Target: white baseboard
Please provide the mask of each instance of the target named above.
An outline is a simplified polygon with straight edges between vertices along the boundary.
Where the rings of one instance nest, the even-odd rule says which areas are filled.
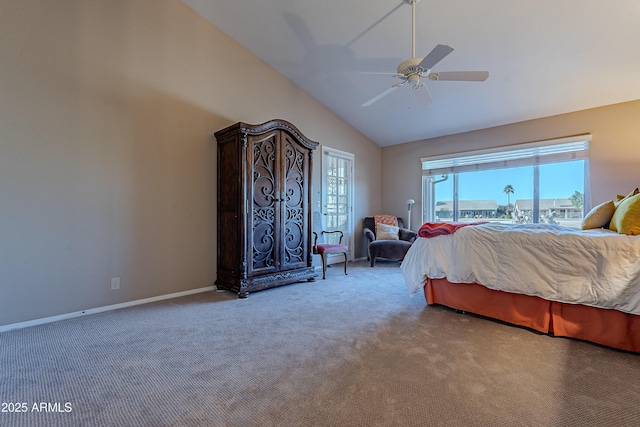
[[[6,331],[44,324],[73,318],[88,315],[139,305],[198,293],[215,290],[216,286],[209,286],[190,290],[173,293],[115,304],[101,307],[93,308],[81,311],[37,319],[0,326],[0,333]]]

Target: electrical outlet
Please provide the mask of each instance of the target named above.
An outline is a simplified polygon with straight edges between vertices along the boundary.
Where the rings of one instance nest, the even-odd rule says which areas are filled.
[[[116,290],[120,289],[120,278],[118,277],[114,278],[111,278],[111,290]]]

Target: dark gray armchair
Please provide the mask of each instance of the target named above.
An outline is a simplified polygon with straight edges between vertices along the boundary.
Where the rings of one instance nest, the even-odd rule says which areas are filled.
[[[363,230],[368,242],[368,259],[373,267],[377,258],[382,258],[390,260],[403,260],[412,243],[417,238],[417,233],[405,228],[403,219],[398,216],[399,236],[399,240],[376,240],[374,217],[365,217],[363,221]]]

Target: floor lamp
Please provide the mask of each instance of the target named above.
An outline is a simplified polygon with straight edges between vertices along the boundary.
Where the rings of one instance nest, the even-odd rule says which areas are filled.
[[[408,199],[407,202],[408,207],[407,224],[407,229],[411,230],[411,210],[412,206],[415,202],[415,200],[413,199]]]

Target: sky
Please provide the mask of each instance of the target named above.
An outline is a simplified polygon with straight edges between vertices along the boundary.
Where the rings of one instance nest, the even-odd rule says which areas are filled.
[[[507,205],[507,195],[502,191],[506,185],[512,185],[515,191],[510,197],[510,202],[514,203],[515,199],[531,199],[533,195],[533,166],[516,168],[502,169],[478,172],[461,173],[459,177],[459,200],[495,200],[499,204]],[[577,161],[540,165],[540,199],[567,198],[572,196],[575,191],[584,192],[584,160]],[[452,200],[452,176],[449,179],[436,185],[436,200]]]

